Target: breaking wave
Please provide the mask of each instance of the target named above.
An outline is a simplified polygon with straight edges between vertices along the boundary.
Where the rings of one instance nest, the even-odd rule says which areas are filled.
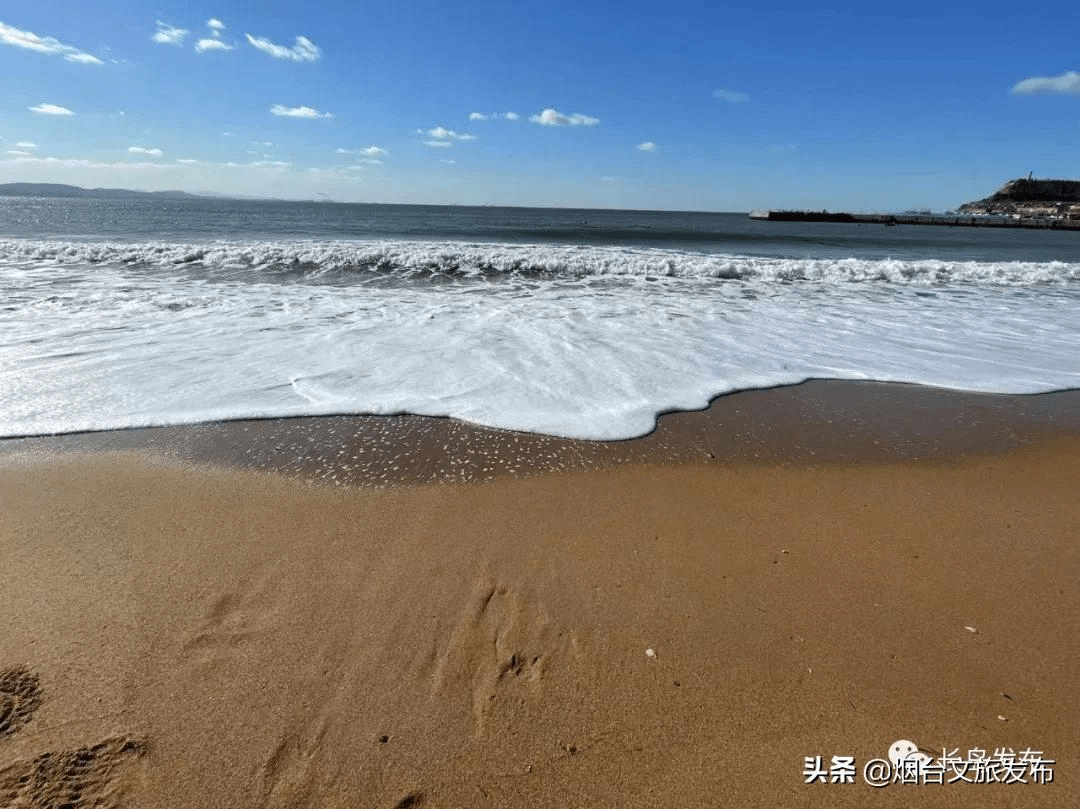
[[[1080,282],[1080,262],[967,261],[839,258],[778,258],[631,247],[530,245],[416,241],[297,241],[215,242],[202,244],[47,241],[0,239],[0,266],[31,268],[71,265],[100,265],[169,273],[200,274],[212,279],[251,282],[284,280],[314,283],[464,279],[536,278],[540,279],[641,278],[679,278],[720,281],[849,283],[872,282],[919,285],[985,284],[1023,286]]]

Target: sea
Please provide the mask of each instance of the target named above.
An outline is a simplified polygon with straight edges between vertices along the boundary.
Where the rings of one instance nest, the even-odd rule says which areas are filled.
[[[713,397],[734,391],[794,384],[813,378],[905,382],[958,390],[1029,394],[1080,387],[1080,233],[952,227],[755,221],[741,213],[351,204],[217,199],[0,198],[0,438],[243,419],[335,414],[413,414],[450,417],[485,426],[582,439],[615,440],[648,434],[664,411],[702,409]]]

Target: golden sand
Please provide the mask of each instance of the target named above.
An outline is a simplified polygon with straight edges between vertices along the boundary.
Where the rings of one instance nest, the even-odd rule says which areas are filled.
[[[1080,437],[1043,428],[927,459],[870,457],[846,448],[848,461],[785,457],[776,440],[760,444],[759,457],[686,455],[681,463],[624,462],[476,482],[398,485],[377,489],[332,486],[253,469],[219,468],[142,451],[8,454],[0,468],[0,807],[263,807],[1068,806],[1077,804],[1080,755],[1080,504]],[[901,738],[928,749],[1033,748],[1056,760],[1052,784],[893,785],[880,791],[862,783],[861,766]],[[854,784],[804,784],[804,758],[853,755],[861,773]]]

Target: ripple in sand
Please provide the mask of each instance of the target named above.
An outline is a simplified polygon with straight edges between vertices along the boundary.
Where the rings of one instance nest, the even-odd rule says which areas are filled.
[[[31,720],[41,701],[41,692],[38,676],[23,666],[14,666],[0,670],[0,738],[12,735]]]

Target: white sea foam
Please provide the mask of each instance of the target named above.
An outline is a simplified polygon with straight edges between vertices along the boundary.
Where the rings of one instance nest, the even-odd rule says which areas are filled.
[[[201,244],[0,240],[0,265],[32,266],[82,264],[126,266],[173,271],[182,267],[253,279],[287,272],[313,280],[347,276],[366,272],[401,278],[424,276],[482,277],[508,274],[571,278],[655,276],[728,280],[850,282],[880,281],[912,284],[981,283],[1024,285],[1080,281],[1080,262],[990,262],[923,260],[869,260],[854,258],[773,258],[632,247],[491,244],[422,241],[220,242]]]
[[[410,413],[451,416],[486,425],[583,438],[620,439],[649,432],[659,411],[701,408],[715,395],[732,390],[795,383],[812,377],[903,381],[968,390],[1032,393],[1080,386],[1080,264],[776,259],[632,248],[526,246],[417,242],[259,242],[194,245],[11,241],[0,242],[0,436],[184,423],[229,418],[341,413]]]

